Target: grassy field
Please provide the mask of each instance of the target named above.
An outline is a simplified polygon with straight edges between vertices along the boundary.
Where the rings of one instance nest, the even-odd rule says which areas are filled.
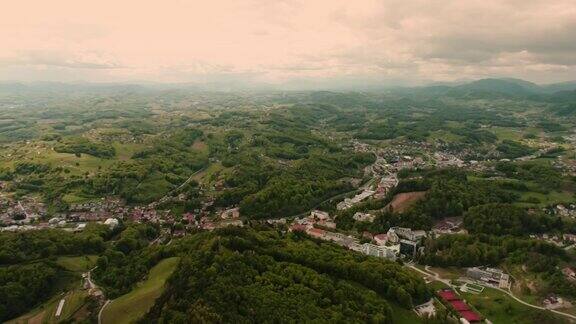
[[[122,160],[129,160],[133,155],[135,153],[144,149],[146,146],[145,144],[131,143],[123,143],[115,142],[112,144],[115,149],[117,159]]]
[[[551,204],[564,203],[571,203],[574,199],[574,194],[571,192],[562,191],[560,192],[556,191],[552,191],[546,194],[542,193],[534,192],[520,192],[516,191],[516,193],[520,194],[520,204],[528,206],[532,206],[536,205],[541,206],[546,206]],[[530,203],[536,198],[539,202],[538,204]]]
[[[562,318],[547,312],[531,308],[516,301],[504,293],[492,288],[485,288],[481,294],[461,293],[461,296],[473,306],[484,316],[495,324],[507,324],[516,323],[520,324],[531,323],[539,323],[542,318],[552,317],[556,323],[564,323]]]
[[[211,163],[207,168],[193,176],[193,179],[199,182],[202,182],[207,183],[214,179],[224,168],[221,163]]]
[[[515,129],[507,127],[491,127],[490,130],[492,132],[497,136],[499,140],[521,140],[523,136],[523,132],[520,130]]]
[[[55,315],[59,302],[61,298],[57,298],[55,302],[48,307],[43,317],[43,323],[57,323],[61,321],[72,317],[76,311],[78,311],[85,303],[88,295],[87,291],[80,289],[76,289],[71,291],[64,296],[65,302],[64,306],[61,313],[60,317],[56,318]]]
[[[129,293],[122,296],[112,301],[105,309],[102,315],[102,321],[104,324],[113,323],[131,323],[145,314],[154,303],[155,299],[160,296],[164,288],[165,282],[175,269],[179,261],[179,258],[174,257],[163,260],[151,269],[147,279],[139,284],[136,288]]]
[[[465,271],[459,268],[444,268],[430,267],[430,270],[434,272],[439,274],[441,278],[445,279],[454,280],[459,278],[463,276]]]
[[[94,255],[88,255],[84,256],[74,256],[76,257],[64,256],[59,257],[56,261],[57,264],[70,271],[77,272],[83,272],[88,270],[95,266],[98,256]]]
[[[80,287],[80,280],[77,280],[68,292],[56,294],[46,302],[25,314],[13,320],[5,322],[8,324],[30,324],[53,323],[57,323],[71,318],[77,310],[81,308],[86,303],[87,292]],[[59,303],[62,298],[66,300],[60,317],[56,319],[55,314]]]
[[[442,140],[445,142],[449,142],[449,143],[462,141],[463,137],[450,132],[445,130],[439,130],[437,131],[431,132],[430,136],[427,138],[432,141]]]

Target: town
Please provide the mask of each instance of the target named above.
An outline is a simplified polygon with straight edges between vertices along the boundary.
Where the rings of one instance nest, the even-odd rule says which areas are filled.
[[[500,290],[516,299],[511,290],[514,281],[511,276],[501,270],[488,267],[474,267],[463,269],[460,277],[449,280],[416,263],[425,252],[424,246],[427,239],[432,239],[445,235],[466,234],[461,217],[446,218],[436,223],[430,231],[418,230],[395,226],[382,233],[342,231],[338,229],[337,220],[325,211],[314,209],[306,215],[268,219],[263,222],[291,233],[303,233],[313,239],[333,243],[356,253],[402,263],[419,274],[428,282],[440,282],[446,286],[438,290],[436,296],[428,302],[414,307],[414,312],[423,317],[434,316],[440,307],[450,310],[453,317],[464,323],[490,322],[488,318],[473,308],[458,294],[463,293],[480,295],[486,287]],[[159,204],[174,201],[186,201],[186,194],[174,196],[165,196],[160,201],[141,206],[130,205],[117,198],[104,198],[98,201],[72,204],[67,211],[53,214],[49,218],[46,207],[40,200],[26,198],[14,199],[4,196],[0,205],[1,231],[15,232],[56,228],[72,232],[81,232],[90,222],[101,223],[114,229],[122,222],[160,224],[164,243],[183,236],[195,230],[209,231],[229,226],[246,226],[247,220],[241,216],[239,206],[215,207],[213,198],[203,201],[201,207],[177,217],[169,210],[158,209]],[[394,195],[394,191],[401,181],[399,174],[407,170],[454,168],[480,172],[494,169],[492,160],[464,162],[466,153],[456,154],[436,150],[420,143],[401,144],[385,150],[372,151],[369,145],[353,140],[353,149],[358,152],[369,152],[376,155],[376,161],[364,169],[365,180],[363,184],[359,182],[354,194],[336,203],[336,212],[344,212],[369,201],[383,200]],[[569,250],[576,247],[576,235],[568,233],[545,234],[531,235],[532,239],[544,241]],[[542,208],[544,213],[572,219],[576,218],[576,204],[558,204]],[[397,204],[392,200],[379,210],[357,211],[352,216],[354,221],[368,224],[375,221],[377,213],[391,209]],[[557,311],[572,307],[571,303],[558,296],[552,294],[540,301],[541,306],[531,306]],[[84,274],[85,285],[96,298],[103,298],[102,291],[93,284],[89,272]],[[576,268],[566,267],[561,271],[570,281],[576,281]],[[414,148],[419,148],[422,156],[414,157],[407,154],[414,152]],[[218,191],[223,189],[221,184],[207,189]],[[533,155],[519,160],[534,159],[539,155]],[[501,158],[501,163],[510,161]],[[546,151],[556,147],[546,147]],[[0,184],[0,190],[6,186]]]

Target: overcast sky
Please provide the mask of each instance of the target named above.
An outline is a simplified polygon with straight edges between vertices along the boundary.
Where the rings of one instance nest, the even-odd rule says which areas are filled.
[[[363,82],[367,84],[400,82],[447,81],[488,77],[516,77],[543,83],[576,79],[576,0],[350,0],[102,0],[94,1],[72,0],[3,0],[0,15],[0,80],[45,81],[106,81],[205,82],[228,81],[281,84]]]

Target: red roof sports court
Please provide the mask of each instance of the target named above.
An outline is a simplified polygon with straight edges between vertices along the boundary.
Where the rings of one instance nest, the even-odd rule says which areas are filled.
[[[471,323],[475,322],[479,322],[483,319],[475,312],[470,310],[468,311],[461,311],[459,312],[461,316],[469,322]]]
[[[456,310],[462,318],[466,319],[469,323],[480,322],[482,319],[482,317],[474,311],[470,309],[470,307],[462,300],[460,298],[453,290],[449,289],[444,289],[437,292],[438,296],[446,302],[450,304],[454,310]]]
[[[457,300],[460,298],[451,290],[441,290],[436,293],[444,300],[447,301]]]
[[[461,300],[452,300],[454,301],[450,301],[450,303],[454,309],[460,312],[461,311],[466,311],[470,310],[470,309],[466,303],[465,303]]]

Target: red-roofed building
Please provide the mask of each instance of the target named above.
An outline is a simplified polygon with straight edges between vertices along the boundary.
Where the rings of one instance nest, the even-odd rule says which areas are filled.
[[[456,295],[453,290],[447,289],[443,290],[441,290],[436,293],[442,298],[442,299],[446,301],[459,300],[459,299]]]
[[[470,310],[470,309],[466,303],[461,300],[453,300],[451,301],[450,302],[451,306],[456,310],[460,312],[461,311],[465,311]]]
[[[379,245],[385,245],[388,239],[388,238],[386,234],[379,234],[374,236],[374,241]]]
[[[476,313],[476,312],[469,310],[465,311],[461,311],[459,312],[462,317],[463,318],[470,323],[480,322],[482,320],[481,316]]]
[[[290,231],[295,232],[299,232],[297,231],[304,232],[307,230],[307,226],[306,225],[298,224],[294,224],[290,227]]]
[[[369,232],[368,231],[364,231],[362,234],[362,237],[368,239],[368,240],[372,240],[373,239],[373,235]]]
[[[311,236],[317,238],[323,238],[325,234],[325,231],[321,229],[317,228],[311,228],[306,232]]]

